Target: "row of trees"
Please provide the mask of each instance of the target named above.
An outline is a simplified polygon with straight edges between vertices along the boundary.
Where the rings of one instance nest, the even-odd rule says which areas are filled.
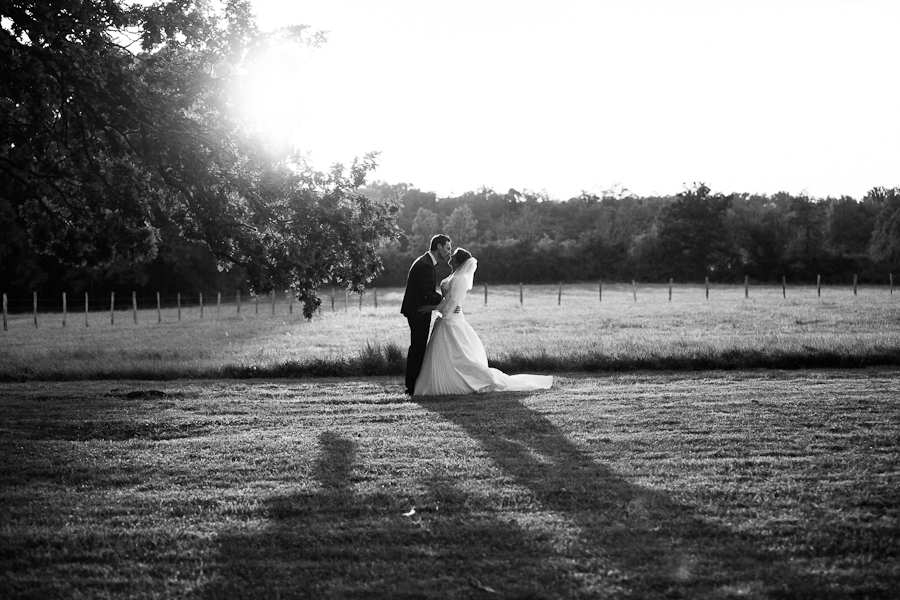
[[[444,231],[481,258],[480,281],[495,282],[620,279],[729,280],[747,275],[762,280],[777,278],[846,277],[852,272],[871,279],[896,269],[900,252],[900,195],[897,188],[875,188],[860,200],[718,193],[701,184],[669,197],[636,197],[619,188],[600,196],[586,194],[559,202],[531,192],[480,190],[441,200],[408,184],[367,183],[378,158],[373,154],[322,173],[310,167],[303,153],[273,144],[242,116],[241,102],[248,74],[264,67],[289,44],[315,50],[326,38],[302,25],[261,33],[246,0],[176,0],[154,3],[119,0],[58,0],[50,3],[10,0],[0,3],[0,283],[6,294],[104,292],[124,288],[142,293],[207,293],[234,288],[258,293],[294,288],[309,317],[320,304],[317,289],[336,283],[358,291],[366,285],[403,285],[409,264],[435,232]],[[309,94],[317,93],[315,81],[308,81]]]
[[[564,201],[552,201],[540,195],[510,191],[503,195],[487,189],[442,199],[408,185],[394,185],[378,182],[360,189],[375,202],[389,202],[400,207],[396,217],[400,236],[384,243],[378,252],[384,269],[369,285],[402,286],[411,261],[425,250],[434,232],[448,232],[456,245],[468,248],[480,259],[478,280],[489,283],[538,283],[598,280],[620,280],[702,282],[706,276],[716,282],[736,282],[748,276],[757,281],[778,281],[783,275],[794,281],[813,281],[821,274],[826,282],[847,282],[856,274],[862,282],[883,282],[887,272],[900,273],[900,188],[875,188],[859,201],[849,197],[818,199],[781,193],[772,196],[716,193],[700,184],[673,196],[638,197],[616,189],[602,196],[584,195]],[[136,290],[139,294],[212,293],[223,290],[253,291],[243,268],[219,271],[215,254],[204,243],[186,240],[175,226],[160,227],[157,254],[143,261],[118,260],[98,266],[71,267],[49,255],[36,253],[22,234],[2,224],[11,235],[0,237],[0,251],[17,259],[3,261],[0,270],[8,290],[27,297],[31,290],[105,293],[112,290]]]
[[[703,282],[705,277],[721,282],[738,281],[747,276],[759,281],[776,281],[785,276],[793,280],[814,281],[818,274],[826,280],[847,281],[856,273],[864,281],[884,281],[888,272],[900,269],[900,188],[874,188],[860,201],[850,197],[817,199],[783,192],[771,196],[745,193],[722,194],[700,183],[672,196],[637,197],[620,188],[611,190],[601,196],[586,194],[558,203],[540,195],[509,190],[505,195],[486,189],[443,200],[409,186],[378,183],[364,189],[369,196],[398,199],[402,206],[397,220],[404,235],[381,252],[386,268],[376,281],[381,285],[402,285],[410,260],[425,250],[431,233],[441,231],[480,257],[479,278],[484,281],[512,283],[587,280],[622,280]]]

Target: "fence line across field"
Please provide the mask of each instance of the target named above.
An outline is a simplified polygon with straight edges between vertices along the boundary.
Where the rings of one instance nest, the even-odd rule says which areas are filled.
[[[489,306],[492,297],[507,300],[517,297],[520,308],[526,306],[526,287],[533,287],[521,283],[517,285],[496,285],[482,284],[484,306]],[[155,308],[156,323],[163,323],[163,297],[158,291],[152,299],[142,298],[140,304],[137,292],[131,292],[130,309],[133,324],[138,325],[141,321],[139,315]],[[196,304],[183,304],[181,292],[174,295],[174,306],[171,305],[172,296],[166,297],[165,310],[170,312],[174,307],[177,321],[182,321],[182,308],[197,309],[200,321],[205,318],[205,305],[203,293],[198,294]],[[272,291],[265,295],[250,295],[255,316],[260,316],[260,303],[264,304],[263,313],[269,312],[272,317],[277,316],[278,294]],[[543,284],[535,286],[544,289],[555,287],[557,305],[562,307],[565,290],[576,296],[583,297],[590,284],[564,284],[560,282],[556,287]],[[330,304],[331,311],[350,311],[350,290],[333,286],[330,291]],[[377,309],[379,304],[378,289],[372,288],[358,294],[358,310],[363,310],[365,297],[371,297],[371,306]],[[68,323],[69,308],[76,303],[63,291],[61,301],[61,326],[66,327]],[[37,292],[33,292],[31,304],[33,327],[39,327],[39,314],[53,314],[57,311],[39,312],[39,298]],[[90,327],[91,301],[102,302],[91,298],[88,292],[83,295],[84,327]],[[116,293],[111,291],[109,299],[109,326],[116,326]],[[638,281],[632,280],[630,284],[612,284],[618,289],[628,286],[633,303],[639,301]],[[292,290],[285,290],[284,297],[288,316],[293,316],[296,297]],[[9,331],[9,308],[8,295],[3,293],[3,331]],[[237,291],[234,298],[234,314],[243,318],[243,298],[241,292]],[[221,318],[223,310],[222,293],[218,292],[215,301],[215,318]],[[597,303],[603,303],[604,282],[601,280],[595,284]],[[743,284],[744,298],[749,300],[751,287],[749,277],[745,277]],[[675,286],[674,279],[670,278],[668,284],[668,301],[672,302]],[[822,277],[817,275],[815,287],[818,299],[822,296]],[[703,284],[705,300],[709,300],[711,287],[708,276]],[[784,275],[781,279],[782,297],[787,300],[787,281]],[[858,278],[854,274],[852,286],[854,297],[858,294]],[[890,296],[894,293],[893,275],[889,273],[888,284]],[[529,295],[547,296],[548,292],[533,292]],[[696,284],[681,284],[693,288]],[[646,284],[655,288],[660,284]],[[326,309],[327,303],[323,301],[322,308]],[[765,285],[759,287],[770,288],[774,286]],[[342,294],[343,302],[337,302]],[[607,294],[611,286],[607,283]],[[269,305],[267,312],[265,304]]]

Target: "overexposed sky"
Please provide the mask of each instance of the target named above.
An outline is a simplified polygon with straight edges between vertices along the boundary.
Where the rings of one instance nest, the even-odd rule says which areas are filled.
[[[282,110],[303,116],[297,140],[322,166],[371,151],[381,151],[380,164],[372,179],[411,184],[444,197],[482,188],[532,190],[560,200],[618,185],[640,195],[678,193],[693,182],[704,182],[717,192],[807,193],[815,197],[850,195],[859,199],[873,186],[900,186],[900,0],[453,0],[251,0],[263,30],[297,23],[328,31],[329,42],[301,69],[257,88],[269,99],[258,104],[276,128]]]

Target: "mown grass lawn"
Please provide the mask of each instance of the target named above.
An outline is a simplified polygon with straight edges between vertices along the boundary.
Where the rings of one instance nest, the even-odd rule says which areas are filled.
[[[894,598],[900,582],[900,405],[900,370],[863,369],[848,371],[751,371],[558,376],[550,392],[408,400],[397,377],[321,380],[20,383],[0,384],[0,589],[4,598],[698,598]]]

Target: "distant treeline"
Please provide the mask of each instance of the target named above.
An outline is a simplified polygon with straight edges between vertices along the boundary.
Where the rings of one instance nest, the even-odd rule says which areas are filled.
[[[621,281],[666,282],[671,278],[678,282],[738,282],[747,277],[760,282],[814,282],[820,274],[823,282],[849,282],[856,273],[860,282],[885,283],[890,272],[900,272],[900,188],[875,188],[860,200],[849,197],[819,199],[782,193],[769,196],[745,193],[721,194],[700,183],[673,196],[637,197],[620,188],[601,195],[586,194],[564,201],[552,201],[538,194],[510,190],[503,194],[486,189],[453,198],[441,198],[406,185],[375,184],[365,190],[372,197],[400,197],[403,206],[397,222],[405,235],[381,252],[385,270],[373,284],[383,286],[403,285],[410,262],[427,249],[427,240],[435,231],[449,234],[455,246],[467,247],[479,260],[478,280],[489,283],[550,283],[560,281]]]
[[[381,250],[384,270],[370,285],[382,287],[403,285],[411,261],[426,250],[429,238],[440,231],[450,235],[455,246],[467,247],[479,260],[478,281],[484,283],[544,283],[585,281],[700,282],[740,282],[745,276],[759,282],[814,282],[820,274],[824,283],[848,282],[857,274],[860,283],[885,283],[889,273],[900,274],[900,188],[874,188],[860,200],[849,197],[820,199],[784,193],[769,195],[715,192],[700,183],[676,195],[640,197],[619,188],[600,195],[586,194],[559,202],[531,192],[481,190],[445,199],[407,184],[373,183],[362,190],[370,197],[400,200],[401,209],[396,220],[402,235]],[[24,298],[34,291],[44,294],[123,291],[165,295],[249,291],[240,269],[221,272],[212,253],[204,245],[184,240],[174,226],[161,229],[159,252],[154,259],[134,264],[124,259],[103,267],[66,268],[54,257],[35,253],[13,214],[2,214],[0,228],[0,291]]]

